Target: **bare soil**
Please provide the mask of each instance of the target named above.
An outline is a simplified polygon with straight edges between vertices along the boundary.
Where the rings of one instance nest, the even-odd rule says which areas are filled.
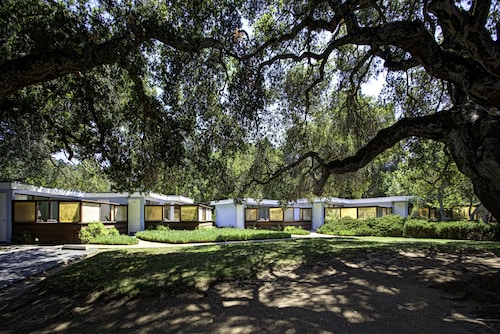
[[[119,299],[89,302],[81,298],[54,295],[35,286],[13,287],[16,291],[4,291],[0,296],[0,333],[99,333],[103,332],[130,333],[500,333],[500,259],[493,253],[462,253],[452,254],[425,252],[390,252],[378,251],[346,257],[329,258],[313,263],[262,273],[250,280],[215,282],[206,286],[200,285],[189,292],[174,296],[165,296],[159,291],[157,298]]]

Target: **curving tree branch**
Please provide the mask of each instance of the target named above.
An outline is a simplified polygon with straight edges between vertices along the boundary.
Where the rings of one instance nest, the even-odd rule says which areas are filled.
[[[457,110],[451,109],[430,115],[414,118],[403,118],[391,126],[379,131],[373,139],[372,139],[354,155],[344,159],[339,160],[325,161],[317,152],[311,151],[302,155],[295,161],[277,170],[265,180],[254,179],[249,183],[266,184],[277,179],[289,171],[301,165],[305,160],[313,160],[321,171],[321,176],[317,181],[314,190],[315,195],[321,195],[323,189],[331,174],[341,174],[350,172],[354,172],[364,167],[376,157],[402,140],[413,136],[445,142],[449,133],[453,130],[451,121],[453,114]]]
[[[0,65],[0,100],[27,86],[42,82],[46,82],[68,74],[83,72],[100,65],[119,63],[125,60],[127,56],[145,42],[151,40],[157,40],[179,51],[186,52],[198,52],[205,49],[224,49],[223,43],[213,38],[184,38],[176,35],[173,29],[157,24],[150,23],[136,28],[122,35],[99,44],[90,43],[84,47],[80,47],[70,50],[59,50],[42,53],[36,53],[9,60]]]

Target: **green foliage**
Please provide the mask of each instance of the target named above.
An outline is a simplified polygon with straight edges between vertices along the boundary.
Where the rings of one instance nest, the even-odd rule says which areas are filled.
[[[499,224],[493,224],[480,222],[466,221],[434,222],[430,222],[423,220],[409,219],[404,226],[404,236],[408,237],[423,238],[438,238],[447,239],[470,240],[495,240],[497,234],[499,230]]]
[[[345,217],[340,219],[325,219],[325,224],[318,228],[319,233],[336,235],[347,236],[349,235],[354,236],[366,236],[373,235],[372,230],[366,221],[361,219],[356,219],[349,217]]]
[[[78,235],[82,243],[100,244],[123,245],[138,244],[138,239],[129,236],[120,235],[118,230],[115,228],[108,228],[101,222],[89,223],[88,227],[80,231]]]
[[[405,224],[403,231],[403,235],[406,237],[432,238],[436,238],[437,237],[435,229],[435,223],[427,221],[426,219],[408,219]]]
[[[248,229],[222,228],[220,229],[209,229],[187,230],[154,230],[140,231],[136,233],[136,237],[144,240],[157,242],[174,243],[180,243],[213,242],[238,241],[250,240],[277,239],[289,238],[291,237],[290,233],[278,231],[256,230]]]
[[[371,235],[375,236],[398,237],[403,236],[403,230],[405,222],[405,219],[398,215],[387,215],[377,218],[370,218],[365,220],[368,225],[372,231]]]
[[[497,234],[499,230],[499,225],[479,222],[464,221],[448,222],[430,222],[425,219],[405,219],[397,215],[387,215],[379,218],[357,219],[346,217],[339,219],[327,219],[324,225],[318,229],[318,233],[347,236],[364,236],[399,237],[403,236],[409,238],[432,238],[449,239],[472,240],[495,240]]]
[[[291,234],[300,235],[309,235],[310,233],[310,231],[305,230],[300,226],[285,226],[283,230],[283,232],[286,232]]]
[[[109,235],[93,237],[89,243],[93,244],[112,245],[134,245],[139,243],[139,239],[125,235],[113,235]]]
[[[474,194],[471,181],[466,178],[457,168],[446,148],[442,143],[423,140],[412,139],[406,142],[406,146],[401,150],[402,158],[394,172],[387,176],[387,182],[390,184],[387,193],[390,195],[405,195],[410,194],[419,197],[424,201],[423,205],[438,208],[443,215],[440,219],[444,220],[450,217],[444,217],[445,208],[448,210],[465,204],[478,202]]]

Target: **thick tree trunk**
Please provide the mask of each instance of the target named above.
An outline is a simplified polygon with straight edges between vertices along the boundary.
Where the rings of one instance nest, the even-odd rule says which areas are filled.
[[[484,206],[493,216],[498,221],[500,221],[500,116],[494,116],[485,111],[464,107],[463,111],[454,113],[452,118],[453,122],[452,130],[447,135],[445,141],[460,171],[470,178],[474,186],[474,191]]]

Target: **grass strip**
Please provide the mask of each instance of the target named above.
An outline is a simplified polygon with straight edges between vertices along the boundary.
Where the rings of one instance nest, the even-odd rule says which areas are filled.
[[[157,242],[181,244],[190,243],[215,242],[238,241],[255,240],[278,239],[291,238],[291,234],[286,232],[278,231],[245,229],[225,228],[215,228],[213,229],[183,230],[149,230],[137,232],[136,237],[144,240]]]

